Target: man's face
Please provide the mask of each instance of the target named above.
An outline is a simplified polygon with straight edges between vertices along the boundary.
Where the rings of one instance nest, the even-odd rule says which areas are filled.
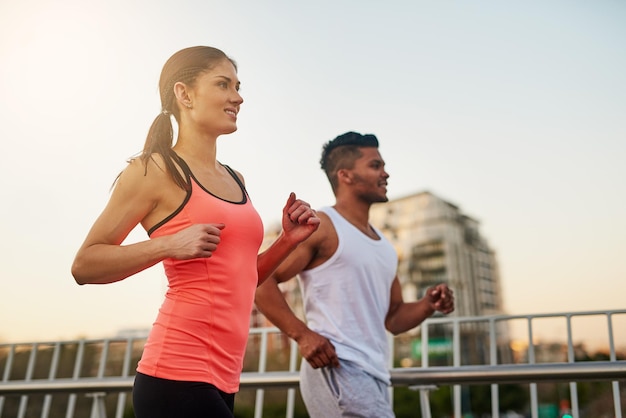
[[[360,149],[362,156],[356,160],[353,169],[347,171],[350,177],[353,191],[361,198],[370,203],[387,202],[387,180],[390,176],[385,170],[385,163],[376,147],[364,147]]]

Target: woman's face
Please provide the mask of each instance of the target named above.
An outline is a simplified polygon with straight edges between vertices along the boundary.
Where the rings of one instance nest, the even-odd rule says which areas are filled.
[[[216,135],[233,133],[237,128],[237,116],[244,99],[239,94],[240,83],[234,66],[229,60],[225,59],[218,64],[211,70],[200,74],[196,79],[194,88],[189,91],[191,106],[189,112],[192,123],[197,124],[200,130]]]

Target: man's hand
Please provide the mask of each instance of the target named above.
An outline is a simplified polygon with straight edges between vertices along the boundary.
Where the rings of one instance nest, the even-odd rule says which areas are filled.
[[[339,360],[336,354],[335,349],[331,342],[328,339],[313,331],[309,330],[295,341],[299,344],[300,351],[302,355],[309,363],[315,369],[326,366],[339,367]]]
[[[440,284],[430,288],[425,295],[431,307],[434,311],[438,311],[447,314],[453,312],[455,308],[454,303],[454,298],[453,291],[445,284]]]

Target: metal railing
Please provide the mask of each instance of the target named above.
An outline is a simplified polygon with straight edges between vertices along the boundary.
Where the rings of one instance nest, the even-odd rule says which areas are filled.
[[[615,323],[626,319],[626,310],[551,314],[454,318],[431,318],[420,327],[419,334],[403,337],[414,342],[419,338],[420,367],[390,367],[393,387],[410,387],[419,393],[421,418],[431,417],[429,396],[436,388],[451,386],[453,395],[453,416],[462,417],[461,388],[467,385],[491,385],[491,416],[499,417],[499,385],[509,383],[528,383],[530,396],[528,412],[532,418],[539,418],[537,384],[541,382],[569,382],[572,417],[580,417],[577,384],[584,381],[611,381],[614,417],[622,418],[622,397],[619,383],[626,381],[626,361],[618,359],[615,330],[620,329],[619,337],[624,338],[624,327],[616,327]],[[110,339],[0,344],[0,418],[7,416],[9,405],[17,418],[34,416],[74,418],[80,403],[84,411],[86,402],[92,418],[111,416],[122,418],[129,408],[129,399],[134,377],[134,367],[141,353],[145,338]],[[254,370],[244,371],[241,377],[241,390],[255,390],[254,417],[263,417],[266,389],[284,388],[287,392],[285,416],[293,418],[299,381],[298,366],[300,359],[297,346],[293,341],[287,345],[288,359],[284,370],[269,370],[268,363],[273,344],[284,339],[277,328],[252,328],[250,335],[258,340],[258,356]],[[572,319],[580,317],[598,317],[606,322],[608,359],[600,361],[576,361]],[[544,318],[564,320],[566,327],[565,358],[541,361],[537,345],[533,344],[535,323]],[[511,345],[502,324],[520,320],[525,323],[528,344],[524,361],[506,358],[506,347]],[[450,335],[451,346],[444,359],[430,356],[429,335]],[[398,358],[402,342],[396,338],[389,341]],[[473,357],[463,344],[479,346]],[[55,402],[56,397],[64,397],[63,402]],[[257,355],[253,350],[248,356]]]

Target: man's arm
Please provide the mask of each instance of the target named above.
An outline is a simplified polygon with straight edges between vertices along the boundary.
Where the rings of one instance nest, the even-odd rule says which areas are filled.
[[[332,344],[329,340],[308,328],[306,324],[295,315],[289,306],[277,284],[292,279],[303,270],[309,267],[316,258],[319,251],[318,245],[324,238],[325,228],[329,222],[322,222],[319,229],[297,247],[274,272],[257,289],[255,299],[256,306],[272,323],[288,336],[297,342],[302,356],[315,368],[330,365],[336,367],[340,365]]]
[[[392,283],[389,311],[385,320],[385,325],[388,331],[395,335],[405,332],[419,325],[437,311],[447,314],[454,311],[454,299],[453,292],[447,285],[442,284],[429,288],[423,298],[415,302],[407,303],[403,301],[401,287],[397,276]]]

